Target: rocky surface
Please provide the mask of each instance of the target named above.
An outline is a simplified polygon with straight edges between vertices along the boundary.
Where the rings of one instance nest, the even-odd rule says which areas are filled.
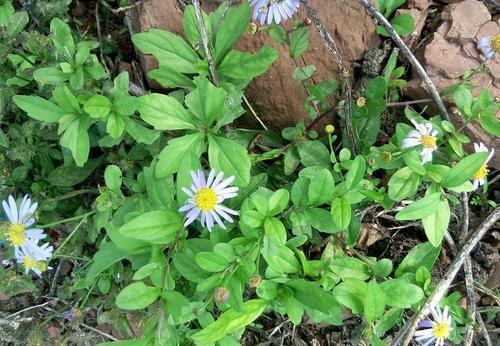
[[[296,67],[295,63],[289,56],[287,48],[270,39],[267,32],[258,32],[254,35],[246,34],[237,45],[237,49],[253,52],[265,44],[269,44],[279,50],[279,59],[272,66],[267,74],[253,81],[247,90],[247,95],[251,101],[256,103],[256,107],[265,122],[275,128],[281,128],[287,125],[294,124],[301,119],[308,120],[308,114],[304,108],[303,101],[307,96],[300,82],[292,80],[292,73]],[[324,6],[324,0],[311,0],[310,3],[319,13],[328,30],[336,41],[345,60],[350,64],[355,61],[361,59],[367,48],[377,47],[380,41],[375,31],[375,26],[368,15],[356,1],[348,0],[338,0],[329,2],[328,6]],[[144,3],[135,23],[136,32],[146,31],[153,27],[161,28],[182,34],[182,11],[177,0],[150,0]],[[310,47],[299,64],[315,64],[318,71],[314,78],[317,82],[326,79],[339,79],[339,73],[332,56],[327,50],[312,27],[312,31]],[[152,57],[144,57],[143,61],[146,72],[156,67],[156,63]],[[215,1],[203,1],[205,10],[215,9]],[[304,9],[300,9],[299,14],[293,18],[296,20],[304,20],[306,16]],[[291,21],[285,22],[285,28],[290,28]]]
[[[500,57],[497,53],[492,59],[486,60],[476,48],[476,42],[483,36],[493,36],[500,33],[500,19],[492,17],[482,1],[474,0],[467,0],[463,1],[445,1],[451,4],[446,6],[442,14],[442,23],[433,35],[431,42],[417,52],[417,56],[422,57],[421,62],[439,91],[459,81],[466,71],[478,69],[483,62],[489,73],[479,73],[474,75],[472,83],[478,86],[472,91],[476,97],[482,89],[488,88],[493,96],[500,97]],[[500,151],[500,138],[492,138],[477,125],[472,124],[466,126],[466,132],[475,142],[482,141]],[[418,76],[414,73],[414,79],[407,84],[405,92],[414,98],[420,98],[429,97],[425,87]],[[464,117],[455,109],[450,114],[456,126],[462,126]],[[496,155],[491,165],[500,169],[500,155]],[[425,8],[425,1],[412,1],[415,7]],[[500,114],[496,115],[500,118]]]

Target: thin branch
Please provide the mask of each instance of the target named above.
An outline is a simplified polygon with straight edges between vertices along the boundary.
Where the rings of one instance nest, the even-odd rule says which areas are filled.
[[[194,7],[196,20],[198,24],[200,34],[203,45],[206,55],[209,69],[213,82],[216,86],[220,85],[217,77],[215,65],[211,51],[209,47],[208,38],[202,14],[199,0],[191,0]]]
[[[307,0],[300,0],[307,12],[308,16],[314,24],[319,36],[332,54],[339,70],[343,81],[343,88],[345,103],[344,116],[346,132],[352,150],[356,155],[359,151],[357,145],[356,140],[352,126],[352,110],[351,106],[352,98],[352,94],[349,69],[345,65],[342,56],[335,42],[322,23],[316,12],[309,4]]]
[[[263,128],[267,131],[268,129],[267,127],[262,120],[261,120],[244,94],[243,93],[242,97],[245,103],[253,115]]]
[[[472,345],[473,340],[474,336],[474,324],[476,321],[476,308],[474,290],[474,280],[472,270],[472,266],[471,259],[470,255],[467,255],[463,266],[464,270],[465,278],[466,293],[467,297],[467,309],[468,317],[473,321],[466,326],[466,333],[464,343],[464,345],[468,346]],[[464,239],[468,236],[469,223],[469,219],[468,194],[463,192],[461,196],[462,214],[462,231]]]
[[[429,92],[436,103],[444,119],[449,121],[450,119],[447,109],[431,79],[430,79],[425,70],[417,59],[388,21],[376,7],[371,4],[369,0],[357,0],[381,26],[382,25],[399,48],[403,54],[409,61],[416,70],[426,85]]]
[[[408,345],[410,342],[417,328],[418,324],[429,312],[429,308],[432,306],[436,306],[443,297],[460,269],[464,263],[467,257],[486,233],[500,218],[500,207],[497,207],[481,224],[466,241],[463,247],[450,265],[447,271],[433,292],[419,312],[406,322],[394,339],[391,344],[392,346]]]
[[[47,305],[53,301],[50,300],[46,302],[38,305],[31,306],[16,312],[4,318],[4,320],[8,320],[9,319],[25,312],[28,311],[46,306]]]
[[[125,12],[138,7],[144,4],[145,1],[140,0],[130,5],[117,8],[116,9],[114,8],[105,1],[107,0],[101,0],[101,3],[110,11],[114,14],[118,14],[122,12]]]
[[[82,323],[79,325],[94,332],[104,337],[114,341],[118,341],[118,339],[109,334],[104,332],[100,330],[90,326],[83,323]]]
[[[102,38],[100,21],[99,12],[99,2],[96,2],[95,7],[95,15],[97,32],[98,36],[99,48],[99,53],[101,61],[105,68],[107,72],[108,76],[112,77],[110,71],[107,66],[103,51],[103,42]]]

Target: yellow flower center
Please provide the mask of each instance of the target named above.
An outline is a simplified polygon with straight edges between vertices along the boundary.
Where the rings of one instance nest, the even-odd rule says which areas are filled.
[[[202,188],[196,193],[195,198],[195,203],[196,207],[203,211],[210,211],[214,210],[216,205],[217,205],[217,196],[215,192],[212,188]]]
[[[421,140],[421,142],[425,148],[432,148],[436,146],[436,141],[437,141],[436,137],[429,135],[422,135]]]
[[[484,165],[473,175],[473,179],[478,180],[482,179],[488,175],[489,171],[486,165]]]
[[[24,244],[26,236],[25,228],[26,227],[22,224],[17,223],[15,224],[10,225],[9,230],[9,239],[12,243],[13,245],[20,246]]]
[[[38,264],[36,259],[33,259],[27,256],[24,256],[23,259],[23,263],[26,269],[32,269],[36,267],[37,265]]]
[[[447,323],[442,322],[434,325],[433,330],[435,337],[439,339],[446,339],[449,335],[450,333],[450,329]]]
[[[496,34],[491,40],[491,46],[493,50],[497,53],[500,53],[500,34]]]

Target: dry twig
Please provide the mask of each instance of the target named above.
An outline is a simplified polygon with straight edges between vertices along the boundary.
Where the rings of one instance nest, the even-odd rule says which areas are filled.
[[[486,233],[500,218],[500,207],[497,207],[481,224],[469,238],[464,243],[463,247],[450,265],[442,280],[437,285],[433,293],[427,300],[422,309],[409,320],[405,324],[401,329],[392,342],[391,345],[395,346],[404,345],[408,345],[411,340],[419,322],[429,313],[429,308],[432,306],[436,306],[445,294],[460,269],[464,263],[467,257]]]
[[[114,14],[118,14],[122,12],[125,12],[143,5],[144,1],[140,0],[130,5],[117,8],[116,9],[112,7],[105,1],[107,0],[101,0],[101,3],[110,11]]]
[[[191,0],[194,7],[196,20],[198,24],[200,34],[202,42],[206,55],[209,69],[212,79],[213,83],[218,87],[219,83],[216,72],[215,64],[213,58],[212,53],[209,46],[207,33],[202,14],[199,0]]]
[[[351,148],[355,155],[359,152],[357,145],[356,140],[352,126],[352,111],[351,106],[352,98],[352,94],[349,69],[345,65],[341,54],[335,42],[322,23],[316,12],[309,4],[307,0],[300,0],[307,12],[308,16],[314,24],[319,36],[332,54],[342,77],[345,103],[346,108],[344,110],[345,126],[347,135]]]
[[[437,90],[432,81],[427,74],[425,70],[417,59],[388,21],[378,9],[368,0],[357,0],[381,26],[382,25],[396,44],[401,50],[402,53],[409,61],[416,70],[426,85],[429,92],[436,103],[444,119],[450,120],[447,110]]]

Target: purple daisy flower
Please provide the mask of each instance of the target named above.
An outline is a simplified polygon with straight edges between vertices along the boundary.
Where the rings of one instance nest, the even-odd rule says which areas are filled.
[[[300,4],[300,0],[250,0],[250,5],[254,7],[253,14],[253,19],[256,20],[258,19],[263,26],[266,22],[269,26],[273,21],[277,24],[280,24],[282,20],[286,20],[292,17],[296,13],[298,9]]]

